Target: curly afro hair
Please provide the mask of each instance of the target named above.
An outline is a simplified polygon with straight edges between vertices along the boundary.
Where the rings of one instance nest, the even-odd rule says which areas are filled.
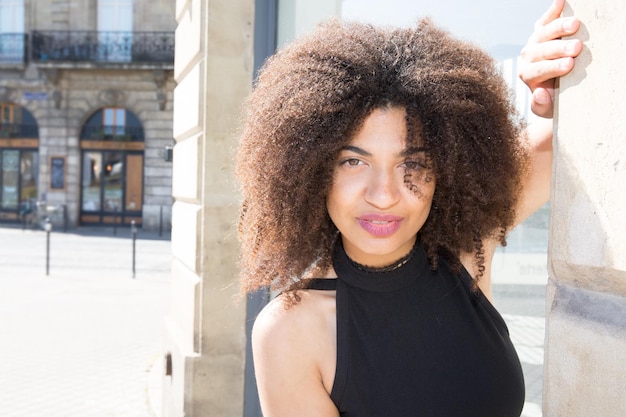
[[[479,276],[484,271],[483,240],[496,238],[505,245],[505,232],[514,222],[514,210],[528,159],[522,125],[512,103],[511,94],[492,58],[475,46],[455,39],[425,18],[413,28],[395,29],[335,20],[324,23],[313,33],[297,40],[268,59],[248,100],[236,160],[236,173],[242,187],[243,200],[239,224],[241,247],[241,290],[246,293],[266,286],[279,291],[305,287],[304,277],[318,276],[328,270],[338,232],[327,213],[326,200],[331,185],[336,156],[375,108],[403,106],[407,113],[407,146],[425,146],[436,178],[436,188],[429,217],[418,234],[434,269],[442,256],[458,269],[460,252],[475,253]],[[425,143],[416,143],[421,135]]]

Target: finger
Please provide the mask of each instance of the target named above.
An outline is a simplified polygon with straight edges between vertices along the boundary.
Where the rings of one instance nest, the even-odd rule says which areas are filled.
[[[580,26],[580,21],[574,17],[567,17],[565,18],[559,18],[543,26],[536,27],[534,32],[531,36],[530,40],[538,43],[556,39],[566,36],[570,36],[576,33]]]
[[[564,8],[565,0],[554,0],[547,11],[537,20],[535,24],[535,28],[544,26],[554,20],[560,16]]]
[[[569,57],[552,60],[545,60],[527,64],[522,66],[519,73],[519,78],[533,90],[543,83],[547,82],[556,77],[562,76],[570,72],[574,65],[574,59]]]
[[[564,57],[575,57],[579,55],[582,50],[582,42],[577,39],[572,39],[570,40],[557,40],[534,44],[530,44],[524,47],[521,52],[520,55],[525,62],[537,62],[543,60],[552,60]]]
[[[531,109],[533,113],[540,117],[549,118],[553,117],[553,113],[554,107],[553,100],[554,92],[553,88],[537,88],[531,98]]]

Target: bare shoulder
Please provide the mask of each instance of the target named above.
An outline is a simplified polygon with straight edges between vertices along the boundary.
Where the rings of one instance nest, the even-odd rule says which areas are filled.
[[[272,300],[265,306],[256,319],[253,330],[254,337],[271,336],[285,336],[289,335],[294,336],[301,335],[303,339],[308,338],[311,331],[319,330],[323,331],[328,319],[334,318],[335,310],[335,291],[298,290],[299,302],[290,306],[284,295],[280,295]],[[283,340],[281,337],[277,340]]]
[[[267,416],[337,416],[337,411],[329,396],[334,376],[336,349],[335,299],[334,292],[310,290],[299,290],[300,301],[293,305],[288,305],[284,296],[278,296],[265,306],[257,318],[253,327],[252,342],[255,370],[263,412]]]
[[[253,327],[252,340],[255,357],[259,354],[267,353],[287,359],[296,352],[297,360],[311,362],[312,366],[328,361],[326,355],[329,343],[334,343],[336,310],[334,292],[309,290],[302,290],[298,292],[300,301],[293,305],[289,305],[284,295],[277,296],[265,306],[258,316]],[[303,357],[302,352],[311,352]],[[323,345],[324,349],[320,350]]]

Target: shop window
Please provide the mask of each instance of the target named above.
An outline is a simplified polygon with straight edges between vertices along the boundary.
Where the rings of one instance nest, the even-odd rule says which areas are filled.
[[[38,152],[34,150],[4,149],[0,151],[0,209],[7,210],[16,210],[20,203],[27,201],[34,201],[37,196],[38,164]]]

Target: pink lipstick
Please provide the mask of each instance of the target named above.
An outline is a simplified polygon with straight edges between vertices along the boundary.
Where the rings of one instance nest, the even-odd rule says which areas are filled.
[[[362,228],[372,235],[378,237],[387,237],[392,235],[398,230],[403,219],[402,217],[392,215],[374,214],[367,214],[356,218]]]

